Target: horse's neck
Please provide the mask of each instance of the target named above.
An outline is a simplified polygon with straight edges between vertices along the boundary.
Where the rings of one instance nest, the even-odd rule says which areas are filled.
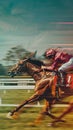
[[[32,78],[36,81],[42,78],[42,73],[36,73],[36,71],[37,71],[41,68],[39,67],[38,67],[30,63],[28,63],[27,66],[27,70],[29,75],[33,77]]]

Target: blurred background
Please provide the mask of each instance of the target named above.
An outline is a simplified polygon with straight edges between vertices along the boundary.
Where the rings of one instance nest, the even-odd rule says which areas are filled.
[[[4,0],[0,1],[0,67],[2,71],[3,72],[0,71],[0,74],[4,73],[5,75],[5,68],[3,67],[16,63],[21,57],[26,55],[30,53],[28,52],[33,52],[37,50],[37,56],[38,56],[42,55],[47,48],[52,47],[67,47],[72,48],[73,42],[73,0],[30,0],[32,1],[28,0]]]

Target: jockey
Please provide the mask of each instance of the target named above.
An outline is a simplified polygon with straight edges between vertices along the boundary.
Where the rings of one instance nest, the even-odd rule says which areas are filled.
[[[49,59],[52,58],[53,60],[53,62],[51,66],[45,66],[47,65],[43,66],[42,65],[42,69],[51,70],[57,69],[60,75],[61,81],[61,86],[65,86],[65,76],[64,75],[66,71],[73,69],[73,55],[69,53],[68,54],[68,49],[67,51],[63,49],[59,48],[55,49],[50,49],[46,50],[46,52],[44,54],[45,57]],[[60,66],[58,69],[58,65],[60,64]]]

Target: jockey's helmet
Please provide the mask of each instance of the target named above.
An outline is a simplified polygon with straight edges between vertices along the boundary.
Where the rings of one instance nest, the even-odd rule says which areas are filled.
[[[45,56],[49,58],[49,57],[54,56],[55,56],[56,52],[56,50],[54,49],[48,49],[47,51],[46,49]]]

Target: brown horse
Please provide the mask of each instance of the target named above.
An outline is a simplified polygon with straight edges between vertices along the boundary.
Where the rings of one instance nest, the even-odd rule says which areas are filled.
[[[12,68],[11,72],[10,73],[12,77],[17,74],[22,72],[26,72],[34,78],[35,82],[35,94],[32,95],[29,99],[25,101],[12,111],[9,114],[10,117],[14,118],[16,114],[24,105],[32,103],[36,101],[45,99],[47,102],[47,104],[44,111],[41,114],[41,115],[36,122],[40,122],[39,121],[44,114],[48,115],[54,119],[55,119],[52,123],[52,125],[59,121],[64,121],[60,119],[63,117],[68,113],[71,112],[72,108],[73,110],[73,103],[70,103],[69,108],[65,111],[58,117],[56,117],[50,113],[48,111],[53,103],[55,100],[56,102],[56,93],[55,89],[56,91],[57,76],[52,76],[51,73],[45,72],[46,73],[42,72],[36,73],[36,71],[39,71],[41,67],[42,64],[44,64],[40,61],[29,59],[27,61],[27,59],[23,61],[23,64],[18,63],[16,66],[17,67]],[[73,74],[67,74],[66,77],[66,86],[64,87],[63,88],[60,84],[59,86],[60,90],[59,88],[59,95],[62,99],[63,98],[73,95]],[[44,74],[46,74],[45,76],[44,78]]]
[[[43,65],[43,62],[41,61],[29,58],[30,59],[26,59],[22,61],[19,61],[18,64],[15,65],[10,71],[10,73],[9,71],[11,77],[15,77],[14,76],[19,74],[22,73],[26,72],[30,75],[32,76],[35,81],[35,85],[34,92],[35,92],[32,96],[17,107],[9,113],[8,114],[8,118],[16,118],[17,116],[17,114],[22,108],[23,107],[28,104],[33,103],[37,101],[43,100],[44,99],[46,100],[46,104],[45,107],[41,113],[41,114],[35,122],[36,124],[37,122],[40,123],[41,119],[44,118],[45,115],[47,115],[54,119],[56,119],[56,117],[50,113],[49,112],[49,111],[51,108],[52,103],[55,99],[55,94],[53,97],[52,90],[52,82],[54,77],[51,73],[47,72],[40,71],[39,73],[35,73],[41,69],[41,65]]]

